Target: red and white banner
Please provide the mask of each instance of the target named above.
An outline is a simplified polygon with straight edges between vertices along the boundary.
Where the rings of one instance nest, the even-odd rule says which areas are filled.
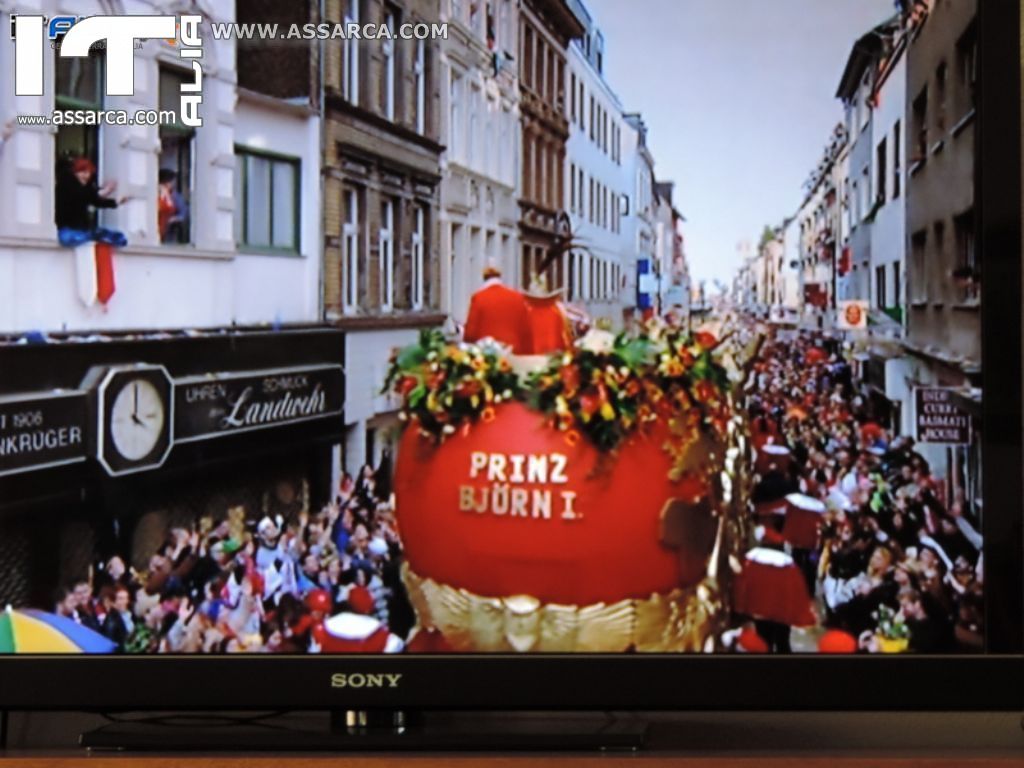
[[[92,306],[98,302],[104,306],[108,303],[116,289],[113,260],[114,247],[106,243],[90,241],[74,248],[77,289],[80,300],[87,306]]]

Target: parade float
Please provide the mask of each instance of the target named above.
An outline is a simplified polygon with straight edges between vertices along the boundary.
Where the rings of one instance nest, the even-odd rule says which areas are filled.
[[[438,331],[423,331],[418,344],[395,352],[385,386],[401,397],[400,419],[405,423],[395,473],[396,509],[406,555],[403,576],[423,633],[443,638],[443,650],[489,652],[709,651],[726,612],[719,572],[733,550],[745,497],[742,454],[746,449],[732,389],[741,374],[723,364],[721,345],[710,332],[691,334],[651,322],[632,335],[593,330],[568,348],[544,357],[521,358],[489,339],[470,344],[447,339]]]

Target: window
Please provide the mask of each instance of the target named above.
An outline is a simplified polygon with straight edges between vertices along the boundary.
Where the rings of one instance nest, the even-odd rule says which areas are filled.
[[[576,174],[576,165],[570,162],[570,212],[575,213],[576,207],[576,184],[575,180]]]
[[[521,286],[526,287],[530,286],[532,275],[532,260],[531,255],[532,251],[531,246],[523,243],[522,250],[520,282]]]
[[[585,116],[584,112],[585,94],[585,85],[581,78],[579,82],[579,102],[578,100],[579,107],[578,111],[579,115],[579,124],[581,129],[585,129]]]
[[[354,105],[359,105],[359,38],[355,36],[346,36],[343,40],[343,52],[342,94],[345,99]],[[351,24],[360,22],[359,6],[360,0],[347,0],[347,5],[345,17],[346,28]]]
[[[595,183],[592,177],[589,180],[589,193],[588,216],[588,220],[590,224],[594,224],[595,199]]]
[[[410,304],[412,309],[417,310],[422,308],[425,303],[425,288],[426,284],[424,255],[425,237],[425,213],[423,205],[417,205],[415,211],[415,222],[412,237],[411,260],[411,291]]]
[[[382,54],[384,61],[383,96],[383,111],[386,118],[391,121],[396,121],[396,108],[398,85],[398,78],[399,68],[397,62],[397,51],[394,39],[384,37],[382,41]],[[400,14],[396,9],[388,8],[384,24],[389,29],[400,29]]]
[[[575,74],[571,74],[570,79],[570,120],[572,124],[576,124],[576,79]]]
[[[956,217],[954,221],[957,255],[954,273],[954,278],[957,284],[961,289],[960,297],[961,301],[970,301],[977,300],[980,296],[980,277],[979,266],[977,258],[974,222],[974,213],[972,209]]]
[[[913,163],[922,161],[927,157],[928,147],[928,129],[927,122],[928,100],[927,85],[915,99],[912,105],[912,128],[916,143],[915,147],[916,157],[912,158]]]
[[[579,170],[577,181],[578,187],[578,194],[577,198],[578,206],[578,212],[582,219],[584,212],[584,175],[581,167]]]
[[[425,133],[426,84],[426,41],[420,38],[416,43],[416,57],[414,66],[416,98],[415,131],[420,134]]]
[[[523,23],[522,48],[521,60],[523,65],[520,75],[524,86],[529,87],[533,86],[534,48],[532,27],[524,21]]]
[[[298,253],[300,249],[299,228],[299,160],[252,150],[241,146],[235,148],[237,177],[239,193],[236,212],[236,228],[239,246],[254,249]]]
[[[892,306],[897,307],[901,307],[903,302],[901,293],[902,289],[901,282],[901,266],[899,262],[892,262],[893,280],[893,299]]]
[[[898,119],[895,124],[893,138],[893,176],[892,180],[893,186],[893,199],[898,198],[901,193],[902,171],[901,146],[902,148],[902,122]]]
[[[877,204],[884,204],[887,198],[886,191],[886,184],[888,176],[887,155],[887,138],[883,138],[876,150],[876,177],[877,183],[876,198]]]
[[[394,300],[394,273],[395,269],[394,242],[395,202],[390,199],[384,199],[381,204],[381,219],[378,239],[379,307],[386,312],[393,308]]]
[[[462,104],[464,96],[464,78],[452,69],[450,83],[449,130],[449,144],[451,148],[453,159],[460,161],[464,160],[462,141],[463,128],[461,123],[462,117]]]
[[[190,215],[193,185],[193,154],[195,131],[182,123],[179,117],[181,86],[193,80],[193,76],[180,71],[161,67],[159,73],[159,109],[174,111],[176,118],[174,125],[161,125],[158,131],[160,140],[158,214],[158,234],[161,242],[183,244],[191,242],[191,222]]]
[[[887,305],[886,282],[886,269],[884,265],[876,266],[875,273],[875,305],[877,309],[882,310],[886,309]]]
[[[595,100],[593,95],[591,95],[589,105],[589,137],[591,141],[595,141]]]
[[[965,96],[962,101],[966,103],[966,109],[973,109],[976,105],[977,53],[977,35],[975,26],[972,24],[957,43],[957,63],[961,89]]]
[[[471,84],[470,100],[469,105],[469,125],[467,133],[467,161],[470,166],[475,166],[477,159],[477,152],[479,116],[481,93],[479,87],[475,84]]]
[[[345,208],[343,230],[343,278],[344,282],[343,299],[343,307],[346,312],[354,311],[359,305],[360,291],[360,241],[361,237],[359,191],[354,188],[346,188],[344,195]]]
[[[80,109],[95,112],[103,110],[104,56],[91,52],[87,58],[55,56],[55,106],[57,110]],[[59,125],[56,134],[56,178],[60,179],[70,172],[70,162],[79,157],[87,157],[100,169],[101,164],[100,149],[100,125]],[[94,180],[100,176],[98,169]]]
[[[860,189],[863,199],[861,206],[862,218],[867,218],[870,214],[873,207],[870,198],[870,171],[868,166],[864,166],[862,170]]]

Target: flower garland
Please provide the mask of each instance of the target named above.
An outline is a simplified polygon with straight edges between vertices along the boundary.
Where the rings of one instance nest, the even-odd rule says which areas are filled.
[[[612,453],[630,436],[661,418],[667,423],[671,437],[663,446],[674,462],[670,477],[677,481],[684,475],[686,451],[704,429],[711,429],[724,438],[730,415],[728,404],[728,375],[711,355],[718,342],[710,333],[698,333],[694,337],[651,323],[637,336],[591,330],[572,351],[552,359],[547,368],[531,377],[527,388],[532,406],[544,413],[556,428],[565,432],[570,443],[576,441],[580,432],[601,451]]]
[[[383,392],[393,391],[403,399],[399,417],[402,421],[415,421],[423,435],[438,441],[477,420],[494,418],[493,405],[519,397],[520,384],[503,348],[496,344],[449,344],[439,330],[421,330],[418,344],[393,352]]]
[[[604,454],[613,454],[625,440],[659,420],[666,422],[671,436],[663,447],[673,460],[672,480],[683,479],[687,449],[707,429],[724,438],[729,420],[728,375],[711,353],[719,342],[709,333],[699,332],[691,336],[652,321],[637,335],[591,330],[572,350],[551,357],[545,368],[530,375],[523,387],[513,370],[504,347],[494,344],[458,344],[446,342],[439,330],[423,331],[417,344],[394,353],[384,391],[392,390],[403,398],[400,419],[415,422],[422,433],[438,442],[478,419],[494,418],[494,404],[520,399],[539,412],[573,445],[584,437]]]

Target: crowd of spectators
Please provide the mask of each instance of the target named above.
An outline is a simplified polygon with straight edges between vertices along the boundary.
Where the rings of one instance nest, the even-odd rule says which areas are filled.
[[[240,508],[228,510],[222,519],[202,518],[190,526],[170,528],[167,538],[141,570],[130,567],[128,554],[109,557],[87,576],[61,589],[55,600],[55,611],[107,636],[125,653],[204,653],[237,652],[300,653],[320,651],[326,619],[348,613],[371,618],[397,640],[387,647],[400,646],[414,625],[414,615],[400,579],[402,548],[395,523],[388,465],[375,470],[367,464],[355,478],[344,474],[334,500],[316,513],[300,512],[291,519],[267,515],[258,518]],[[363,620],[358,626],[375,626]]]
[[[753,496],[755,509],[765,509],[792,492],[808,496],[825,504],[817,546],[810,550],[795,550],[782,536],[784,516],[760,516],[756,534],[761,545],[788,550],[806,575],[810,593],[816,601],[823,629],[856,639],[856,649],[868,652],[887,650],[886,640],[896,640],[915,652],[959,652],[983,650],[983,556],[976,509],[968,508],[961,478],[948,489],[908,435],[893,436],[870,399],[858,388],[840,342],[816,334],[794,333],[792,339],[770,339],[763,345],[753,371],[748,402],[752,442],[759,450],[770,443],[790,449],[784,460],[771,463],[757,476]]]

